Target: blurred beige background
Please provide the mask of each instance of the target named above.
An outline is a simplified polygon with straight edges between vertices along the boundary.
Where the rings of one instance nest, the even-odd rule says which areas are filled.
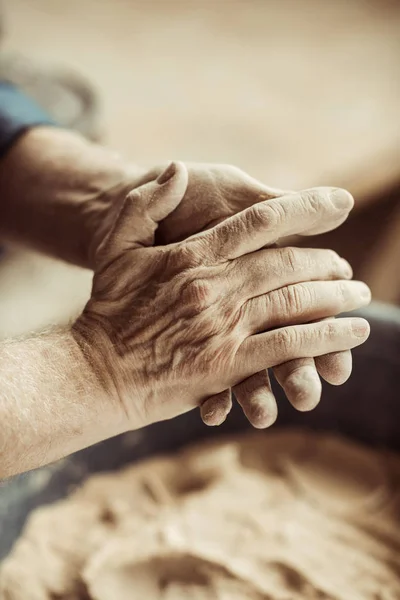
[[[93,82],[101,98],[101,123],[105,141],[138,163],[149,164],[171,158],[236,164],[272,186],[297,189],[320,184],[347,186],[356,196],[359,224],[352,221],[343,234],[328,237],[328,242],[355,260],[357,268],[373,285],[377,297],[397,301],[397,287],[386,282],[400,281],[396,260],[399,218],[397,185],[400,180],[400,3],[387,0],[297,0],[155,0],[4,0],[4,51],[20,52],[33,61],[53,66],[68,66]],[[70,318],[82,306],[90,290],[90,274],[19,250],[10,250],[0,267],[0,331],[11,334]]]

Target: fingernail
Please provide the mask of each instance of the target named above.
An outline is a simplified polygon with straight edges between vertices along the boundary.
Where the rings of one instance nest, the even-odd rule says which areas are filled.
[[[358,337],[363,338],[368,336],[369,332],[370,329],[369,324],[366,320],[357,318],[353,318],[351,324],[352,330],[355,336]]]
[[[157,184],[162,185],[168,182],[174,175],[176,171],[176,166],[174,162],[172,162],[159,176],[157,179]]]
[[[344,210],[349,211],[353,208],[354,204],[354,200],[351,194],[347,191],[341,188],[337,188],[330,192],[329,197],[335,207],[339,210]]]
[[[362,299],[369,302],[371,299],[371,292],[369,288],[365,283],[361,282],[357,282],[359,294],[361,298]]]

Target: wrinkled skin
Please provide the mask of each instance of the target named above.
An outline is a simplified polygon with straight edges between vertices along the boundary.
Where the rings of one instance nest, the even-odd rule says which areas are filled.
[[[254,179],[238,168],[228,165],[191,163],[187,165],[189,176],[188,186],[183,199],[176,209],[161,222],[155,234],[155,243],[159,245],[175,242],[212,226],[254,204],[282,196],[284,191],[271,188]],[[273,368],[275,377],[282,387],[291,403],[300,410],[310,410],[316,406],[320,400],[322,387],[318,373],[328,382],[335,385],[343,384],[350,377],[352,366],[351,352],[346,351],[313,358],[302,358]],[[257,412],[259,406],[269,406],[270,417],[268,424],[273,421],[273,415],[277,415],[277,408],[267,371],[263,371],[253,376],[233,391],[247,413]],[[101,239],[108,231],[124,197],[128,191],[154,179],[164,170],[165,166],[160,166],[145,172],[139,177],[124,183],[119,193],[119,202],[114,199],[106,215],[102,216],[101,224],[97,228]],[[232,405],[231,390],[227,389],[217,396],[204,402],[201,412],[204,422],[210,425],[218,425],[224,421]],[[324,219],[316,218],[307,231],[303,231],[302,235],[311,235],[331,230],[340,225],[347,217],[353,205],[352,198],[348,195],[344,199],[342,207],[334,213],[324,214]],[[315,206],[316,217],[319,207]]]
[[[348,264],[331,251],[298,249],[264,248],[284,236],[316,230],[321,224],[343,219],[343,205],[349,207],[348,193],[328,188],[286,195],[259,203],[212,228],[178,243],[153,247],[157,224],[178,212],[186,197],[189,173],[184,165],[175,162],[155,181],[138,187],[128,195],[109,235],[97,252],[92,297],[73,329],[76,338],[113,401],[117,400],[126,416],[127,429],[175,416],[203,403],[210,396],[219,394],[268,368],[294,360],[350,350],[368,338],[368,325],[363,319],[338,319],[334,321],[319,321],[331,315],[363,306],[369,302],[370,292],[364,284],[348,280],[351,274]],[[243,406],[247,416],[255,426],[266,426],[274,419],[270,405],[265,402],[255,405]]]

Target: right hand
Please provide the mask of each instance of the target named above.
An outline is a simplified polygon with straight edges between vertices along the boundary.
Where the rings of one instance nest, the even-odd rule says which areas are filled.
[[[347,318],[332,321],[308,322],[362,306],[370,301],[369,291],[365,284],[346,280],[349,276],[348,264],[333,252],[325,250],[286,248],[263,248],[281,237],[310,230],[324,212],[328,216],[337,209],[329,196],[334,190],[327,188],[315,189],[311,195],[292,194],[256,204],[210,229],[181,242],[164,246],[152,247],[157,224],[175,209],[184,196],[187,184],[187,171],[183,164],[175,163],[157,180],[143,185],[129,194],[110,234],[98,251],[91,299],[73,328],[73,332],[110,397],[118,403],[126,417],[126,428],[137,428],[156,421],[171,418],[200,405],[205,398],[229,388],[262,370],[299,358],[319,356],[356,347],[368,339],[369,327],[365,319]],[[310,197],[319,201],[319,215]],[[336,189],[334,198],[341,200]]]

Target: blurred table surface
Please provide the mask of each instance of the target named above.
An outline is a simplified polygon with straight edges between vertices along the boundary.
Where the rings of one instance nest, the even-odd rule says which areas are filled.
[[[347,186],[355,195],[358,208],[393,188],[400,178],[400,2],[385,0],[337,0],[331,3],[320,0],[82,0],[3,0],[4,22],[3,50],[23,52],[35,61],[72,67],[94,82],[102,99],[105,140],[138,163],[149,164],[171,158],[236,164],[272,186],[297,189],[321,184]],[[0,267],[0,287],[7,281],[7,298],[0,307],[0,330],[12,333],[68,318],[81,305],[88,293],[89,275],[19,251]],[[22,321],[11,317],[17,307],[25,315]],[[27,276],[27,265],[39,265],[32,270]]]

